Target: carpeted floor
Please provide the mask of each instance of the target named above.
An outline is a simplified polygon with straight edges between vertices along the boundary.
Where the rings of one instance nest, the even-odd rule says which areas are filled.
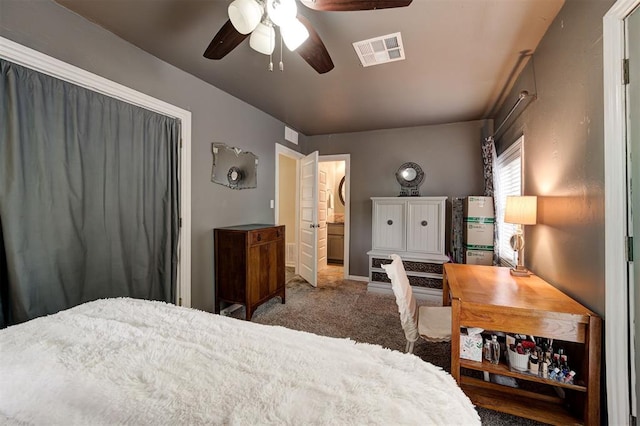
[[[319,274],[319,286],[315,288],[289,270],[287,276],[286,303],[281,305],[280,298],[275,298],[260,306],[253,315],[252,321],[263,324],[276,325],[332,337],[349,338],[355,341],[376,344],[395,350],[404,351],[406,342],[400,323],[396,304],[393,295],[384,295],[367,292],[367,283],[340,279],[341,269],[331,266],[323,273]],[[414,354],[426,361],[450,371],[450,343],[430,343],[420,339],[416,344]],[[484,425],[525,425],[529,426],[541,424],[530,420],[477,407],[478,411]],[[244,307],[229,314],[234,317],[244,318]]]

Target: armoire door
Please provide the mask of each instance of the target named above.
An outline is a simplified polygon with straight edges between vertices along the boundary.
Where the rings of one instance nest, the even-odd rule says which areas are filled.
[[[444,247],[442,247],[441,228],[443,230],[442,203],[440,202],[415,200],[408,201],[407,238],[407,251],[410,252],[440,254],[444,252]]]
[[[379,200],[373,203],[373,222],[376,229],[373,233],[373,241],[372,248],[375,250],[400,251],[404,251],[406,246],[406,222],[405,218],[406,210],[406,202],[403,200]]]

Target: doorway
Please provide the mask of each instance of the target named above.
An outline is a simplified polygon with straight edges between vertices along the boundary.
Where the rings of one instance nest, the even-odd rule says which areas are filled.
[[[319,237],[319,272],[325,280],[333,280],[344,277],[345,231],[345,192],[346,177],[345,173],[346,165],[346,160],[336,160],[319,157],[319,205],[318,216],[320,220]]]
[[[191,112],[119,84],[97,75],[2,37],[0,37],[0,57],[14,63],[53,77],[110,97],[129,103],[160,114],[179,119],[181,123],[180,133],[181,145],[179,156],[179,176],[180,210],[181,214],[178,247],[177,269],[178,279],[175,304],[191,308],[191,148],[191,131],[192,125]]]
[[[637,78],[639,66],[639,13],[640,0],[617,0],[604,17],[603,23],[604,119],[605,141],[605,311],[606,315],[605,330],[606,365],[615,367],[607,369],[606,378],[608,420],[609,424],[624,424],[635,423],[631,418],[637,416],[638,401],[637,366],[637,344],[638,284],[640,280],[633,264],[640,264],[637,253],[634,260],[629,247],[637,245],[639,237],[632,234],[640,228],[640,220],[638,195],[630,193],[631,179],[640,180],[640,166],[631,164],[633,150],[637,159],[640,149],[640,135],[637,117],[639,113],[640,97]],[[632,77],[625,79],[625,70]]]
[[[629,75],[626,91],[627,145],[630,151],[627,156],[628,160],[628,176],[631,182],[640,182],[640,165],[638,161],[640,150],[640,91],[640,83],[636,77],[640,74],[640,5],[625,19],[627,72],[634,70],[633,79]],[[630,372],[631,384],[630,388],[631,396],[631,413],[633,417],[638,417],[638,396],[640,392],[640,384],[637,379],[637,373],[640,369],[640,361],[637,355],[640,351],[638,339],[640,335],[638,316],[640,309],[640,294],[638,283],[640,283],[640,261],[632,258],[633,267],[630,272],[629,295],[629,318],[630,328],[629,332],[630,350]],[[633,253],[640,253],[640,199],[640,192],[636,183],[636,191],[631,190],[629,199],[630,211],[629,235],[633,236]]]
[[[346,154],[318,156],[318,172],[317,233],[316,273],[321,282],[349,279],[349,204],[350,194],[349,187],[350,155]],[[275,166],[276,184],[274,210],[274,223],[286,226],[286,246],[285,255],[287,267],[296,275],[300,275],[300,250],[302,237],[300,233],[301,215],[301,163],[305,155],[276,143],[276,157]]]

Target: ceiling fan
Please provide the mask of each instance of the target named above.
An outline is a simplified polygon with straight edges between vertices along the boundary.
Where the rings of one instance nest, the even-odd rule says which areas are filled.
[[[324,44],[307,19],[298,13],[295,0],[234,0],[228,7],[229,19],[216,34],[204,53],[204,57],[211,59],[221,59],[246,39],[250,34],[250,45],[255,51],[271,56],[275,46],[275,27],[279,28],[281,37],[288,49],[297,53],[320,74],[326,73],[335,67]],[[311,9],[321,11],[355,11],[405,7],[411,4],[412,0],[299,0],[302,4]]]

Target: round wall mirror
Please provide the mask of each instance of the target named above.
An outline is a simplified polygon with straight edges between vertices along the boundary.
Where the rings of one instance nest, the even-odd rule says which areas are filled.
[[[417,174],[416,170],[414,168],[410,167],[403,170],[402,171],[402,177],[407,181],[412,181],[416,178]]]
[[[338,192],[340,201],[342,204],[343,205],[345,205],[345,176],[343,176],[339,184],[339,188]]]
[[[418,189],[419,185],[424,181],[424,172],[418,164],[411,162],[407,162],[400,166],[396,173],[396,178],[401,187],[401,191],[400,196],[420,196]]]
[[[237,187],[240,182],[241,182],[242,178],[242,172],[238,167],[232,166],[229,170],[227,174],[228,183],[230,187]]]

